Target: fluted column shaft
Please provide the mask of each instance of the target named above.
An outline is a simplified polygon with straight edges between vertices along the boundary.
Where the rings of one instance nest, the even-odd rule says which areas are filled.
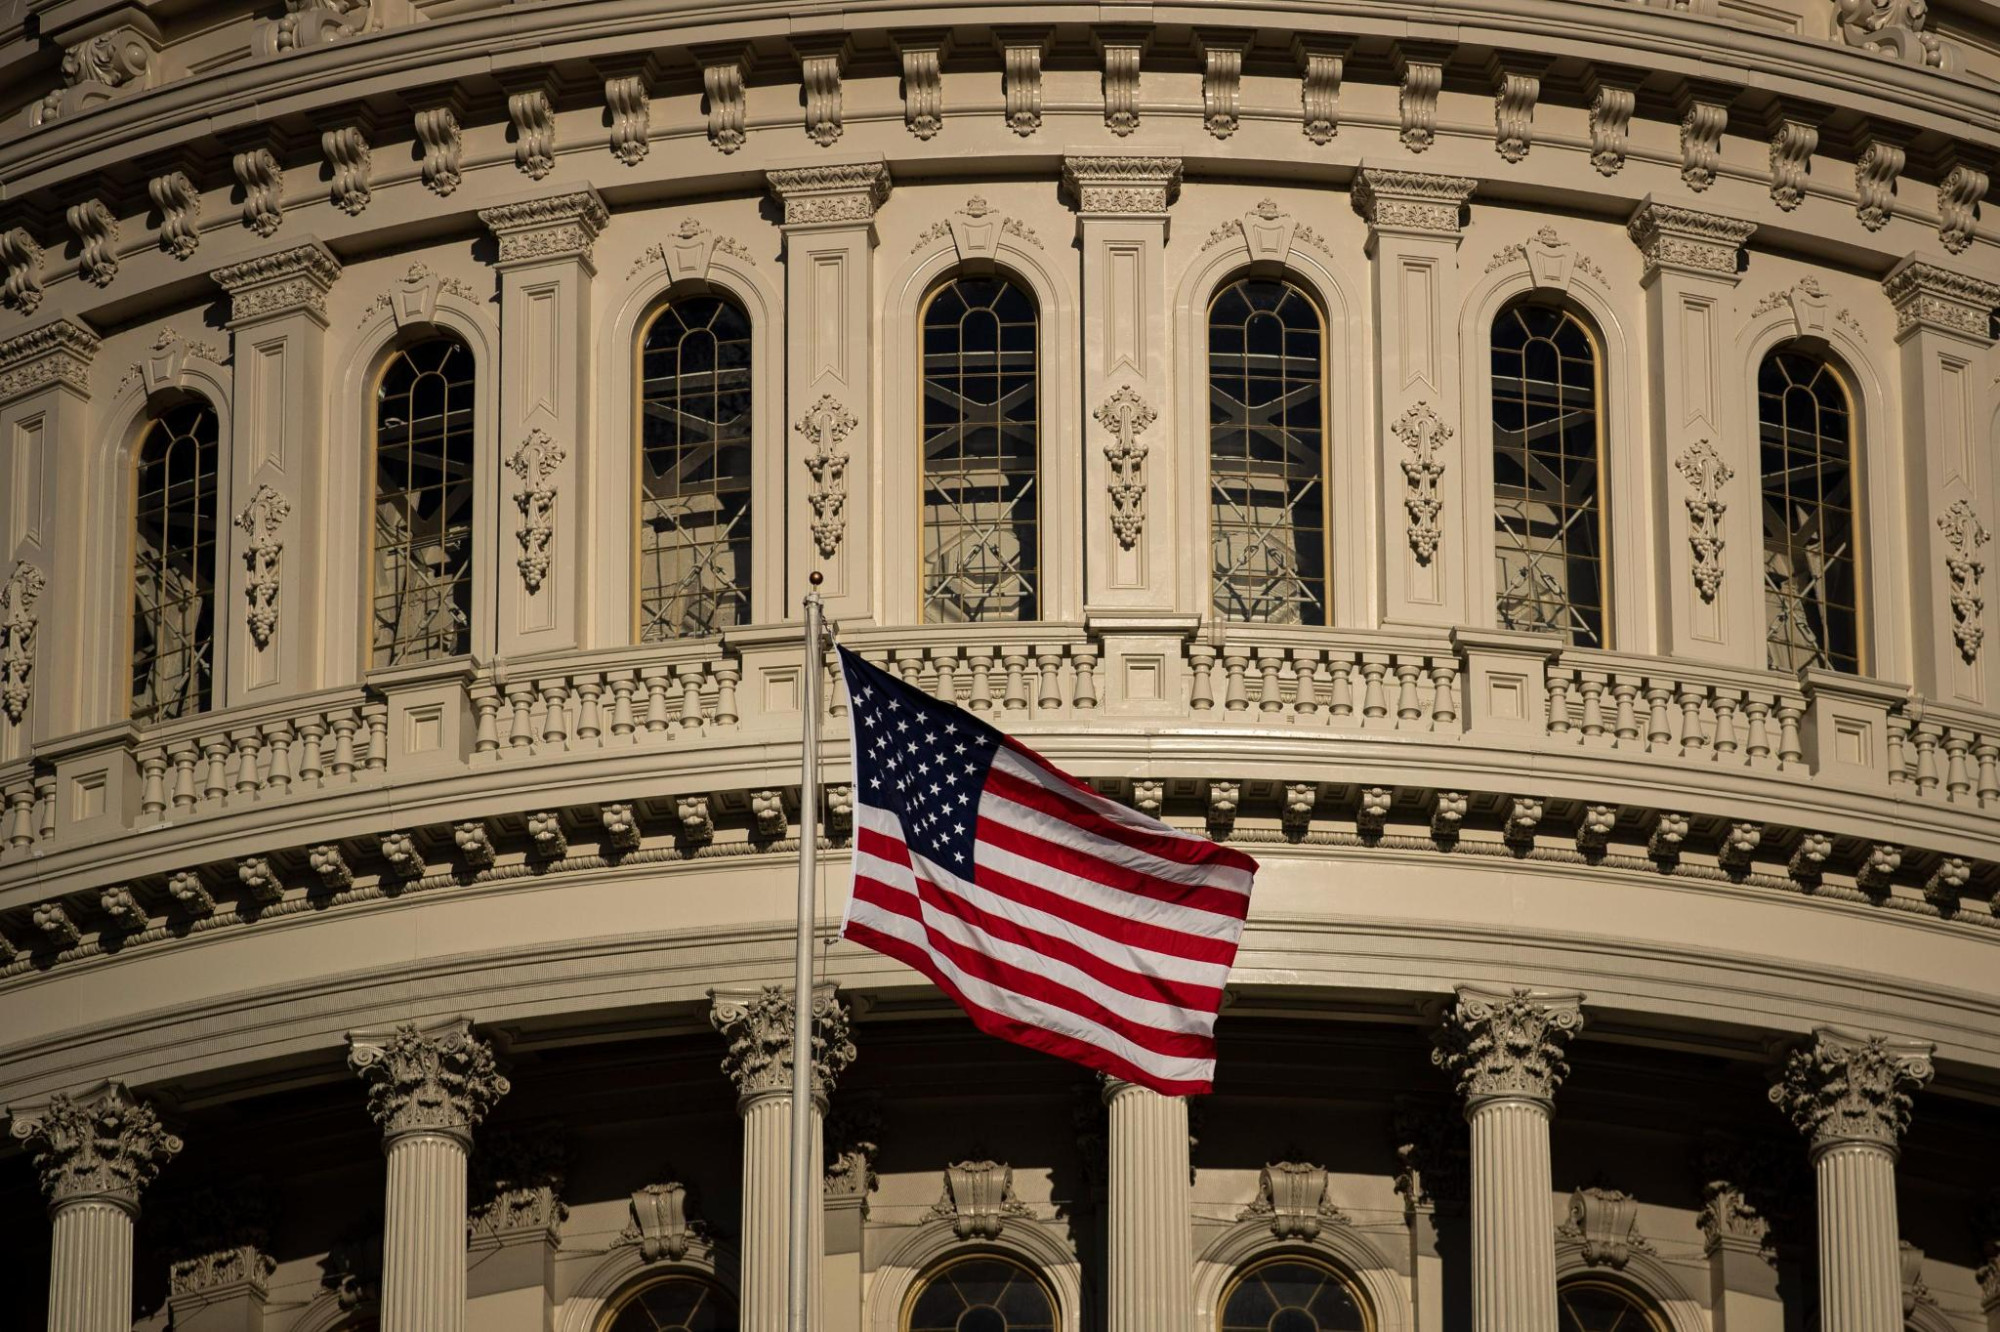
[[[380,1326],[383,1332],[464,1332],[466,1284],[465,1275],[468,1137],[442,1132],[412,1132],[393,1137],[386,1142],[387,1174]]]
[[[1843,1141],[1816,1152],[1814,1166],[1816,1179],[1821,1332],[1894,1332],[1903,1325],[1902,1288],[1895,1182],[1895,1152],[1879,1143]]]
[[[789,1172],[792,1099],[789,1095],[775,1094],[750,1097],[740,1107],[744,1136],[742,1172],[741,1326],[744,1332],[785,1332],[787,1286],[789,1267]],[[809,1267],[807,1327],[819,1328],[821,1303],[821,1264],[815,1263]],[[824,1206],[815,1206],[808,1215],[808,1253],[824,1253]],[[816,1100],[812,1108],[812,1160],[823,1157],[824,1114]]]
[[[1529,1098],[1494,1098],[1473,1103],[1466,1112],[1471,1131],[1471,1181],[1473,1332],[1553,1332],[1557,1324],[1554,1231],[1551,1218],[1550,1111],[1547,1103]]]
[[[133,1212],[108,1198],[90,1198],[64,1203],[54,1210],[48,1325],[50,1332],[129,1332],[132,1320]]]
[[[1109,1332],[1188,1332],[1193,1297],[1190,1222],[1191,1194],[1186,1100],[1109,1078],[1104,1093],[1109,1112]]]

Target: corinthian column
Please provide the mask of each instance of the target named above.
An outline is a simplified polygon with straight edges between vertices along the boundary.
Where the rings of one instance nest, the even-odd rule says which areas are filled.
[[[1871,1332],[1903,1326],[1902,1285],[1894,1172],[1900,1137],[1909,1122],[1912,1092],[1932,1078],[1931,1044],[1851,1035],[1824,1028],[1816,1030],[1812,1046],[1792,1052],[1769,1097],[1809,1139],[1817,1191],[1821,1332]]]
[[[1109,1111],[1109,1332],[1188,1332],[1192,1299],[1190,1189],[1187,1102],[1107,1076],[1103,1096]]]
[[[121,1083],[108,1082],[76,1098],[58,1094],[42,1106],[9,1110],[12,1136],[23,1143],[40,1175],[54,1224],[48,1310],[48,1332],[126,1332],[131,1327],[133,1234],[140,1196],[166,1162],[181,1150],[181,1140],[164,1130],[151,1107],[134,1099]]]
[[[1473,1332],[1556,1332],[1557,1316],[1549,1134],[1554,1092],[1569,1072],[1563,1049],[1583,1025],[1580,993],[1552,994],[1519,989],[1503,994],[1459,986],[1456,1003],[1438,1034],[1432,1062],[1455,1077],[1471,1131]]]
[[[744,1125],[741,1228],[740,1323],[743,1332],[785,1332],[789,1245],[789,1175],[794,1004],[789,989],[773,986],[757,991],[711,991],[712,1023],[730,1042],[722,1065],[739,1091],[738,1110]],[[857,1054],[848,1036],[847,1014],[828,985],[815,990],[812,1003],[814,1065],[811,1148],[815,1177],[820,1173],[828,1090]],[[805,1327],[820,1327],[821,1263],[811,1263]],[[824,1209],[817,1202],[809,1218],[808,1254],[824,1253]]]
[[[467,1162],[473,1129],[510,1087],[497,1071],[491,1048],[472,1033],[469,1019],[458,1018],[423,1028],[408,1023],[391,1031],[349,1034],[349,1065],[368,1085],[369,1112],[383,1131],[387,1170],[380,1326],[383,1332],[462,1332],[466,1325]]]

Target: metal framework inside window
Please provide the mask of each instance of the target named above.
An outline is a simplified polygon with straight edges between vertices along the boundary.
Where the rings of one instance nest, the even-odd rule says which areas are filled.
[[[475,493],[475,366],[469,347],[453,336],[435,336],[397,350],[381,374],[376,400],[372,664],[381,667],[462,655],[471,650]]]
[[[1324,340],[1321,316],[1310,298],[1292,282],[1246,277],[1219,290],[1209,314],[1210,496],[1213,607],[1218,619],[1316,625],[1327,624],[1327,568],[1324,460]]]
[[[1283,1256],[1259,1262],[1238,1274],[1222,1300],[1219,1332],[1366,1332],[1372,1326],[1365,1301],[1350,1280],[1330,1266],[1303,1257]]]
[[[995,1255],[984,1255],[957,1260],[925,1277],[912,1296],[904,1322],[904,1332],[1055,1332],[1056,1306],[1045,1286],[1029,1268],[1013,1260]]]
[[[1666,1332],[1666,1321],[1648,1302],[1622,1286],[1605,1281],[1584,1279],[1565,1282],[1558,1291],[1559,1315],[1559,1332]]]
[[[1039,512],[1038,317],[1029,293],[1003,277],[964,275],[945,283],[931,298],[923,317],[923,619],[938,622],[1034,620],[1039,614]]]
[[[1853,419],[1849,396],[1838,374],[1824,359],[1781,348],[1768,355],[1759,370],[1759,410],[1768,666],[1786,672],[1811,666],[1858,674],[1861,664],[1853,461]]]
[[[195,400],[164,411],[149,424],[138,451],[136,467],[131,716],[137,722],[161,722],[206,711],[211,707],[214,666],[219,442],[217,415],[207,402]]]
[[[600,1326],[602,1332],[738,1332],[738,1314],[727,1296],[710,1281],[694,1274],[679,1273],[646,1283],[620,1301],[611,1315]]]
[[[639,505],[639,639],[649,641],[710,634],[750,620],[752,360],[749,320],[738,306],[718,296],[695,296],[665,306],[647,327],[640,350],[641,483]]]
[[[1562,308],[1532,303],[1512,306],[1496,318],[1492,338],[1494,511],[1499,620],[1504,627],[1556,632],[1572,645],[1603,647],[1605,610],[1603,531],[1600,486],[1599,358],[1594,337],[1578,318]]]

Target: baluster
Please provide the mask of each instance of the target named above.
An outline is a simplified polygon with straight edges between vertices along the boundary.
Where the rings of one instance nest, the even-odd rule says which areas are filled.
[[[717,684],[716,706],[714,720],[717,725],[723,727],[734,727],[739,721],[737,686],[740,679],[740,663],[734,658],[725,656],[716,662],[712,668]]]
[[[1415,723],[1423,716],[1418,691],[1419,663],[1400,658],[1396,662],[1394,668],[1398,683],[1398,693],[1396,710],[1399,727]]]
[[[388,710],[386,704],[379,702],[372,702],[363,706],[362,713],[366,733],[367,753],[364,762],[365,770],[373,772],[385,772],[389,765],[388,724]]]
[[[1387,658],[1371,654],[1363,654],[1361,667],[1364,678],[1362,712],[1364,726],[1388,717],[1388,706],[1382,680],[1388,669]]]
[[[235,740],[236,758],[234,789],[239,794],[247,795],[256,793],[262,785],[260,771],[260,757],[262,749],[262,737],[254,728],[233,732],[231,737]]]
[[[1607,730],[1604,722],[1603,697],[1608,681],[1606,677],[1594,672],[1580,672],[1578,677],[1579,691],[1582,697],[1582,707],[1580,731],[1585,741],[1597,740],[1606,736]]]
[[[1290,653],[1295,685],[1294,710],[1299,716],[1316,720],[1321,709],[1320,688],[1320,662],[1322,654],[1318,649],[1298,648]]]
[[[53,771],[36,775],[34,783],[34,793],[38,836],[44,840],[52,838],[56,832],[57,813],[56,804],[57,780]]]
[[[1748,718],[1748,736],[1746,744],[1746,754],[1754,764],[1770,758],[1771,752],[1767,718],[1773,702],[1769,697],[1749,693],[1746,697],[1744,705]]]
[[[1939,775],[1936,756],[1940,735],[1940,728],[1934,723],[1921,723],[1914,729],[1913,734],[1917,757],[1916,772],[1916,784],[1921,794],[1929,795],[1939,784]]]
[[[337,777],[346,777],[352,774],[356,766],[355,735],[358,724],[358,715],[350,709],[333,714],[331,722],[335,737],[334,755],[331,766],[333,774]]]
[[[299,780],[317,787],[323,785],[325,773],[324,760],[324,737],[326,733],[326,722],[322,715],[315,713],[301,719],[299,726],[301,752],[298,770]]]
[[[1712,699],[1715,722],[1715,731],[1711,750],[1718,758],[1735,754],[1739,747],[1735,718],[1740,698],[1739,691],[1727,688],[1717,688]]]
[[[921,681],[923,650],[919,648],[893,650],[894,672],[907,686],[922,693]]]
[[[176,813],[189,813],[196,807],[199,798],[197,772],[200,759],[200,749],[191,741],[182,741],[171,752],[174,774],[171,802]]]
[[[994,657],[993,650],[989,647],[975,646],[968,649],[968,660],[971,677],[968,704],[970,710],[976,713],[990,712],[993,708],[993,700],[991,675]]]
[[[704,719],[701,695],[701,684],[703,673],[703,664],[697,663],[680,663],[675,669],[680,687],[679,723],[683,731],[700,727]]]
[[[1096,671],[1097,649],[1091,645],[1080,645],[1072,650],[1075,677],[1073,706],[1080,710],[1095,710],[1098,706]]]
[[[1331,720],[1336,724],[1345,725],[1352,724],[1355,714],[1352,684],[1353,660],[1349,652],[1337,651],[1330,655],[1328,662],[1331,678],[1329,697],[1329,709]]]
[[[142,777],[141,800],[141,814],[148,816],[162,814],[166,808],[166,797],[164,775],[169,762],[164,748],[155,747],[141,751],[138,756],[138,764]]]
[[[614,738],[625,739],[632,736],[637,728],[633,703],[633,695],[639,683],[636,673],[630,670],[621,670],[610,673],[608,681],[613,695],[611,709],[611,733]]]
[[[1802,762],[1802,752],[1800,736],[1801,705],[1797,701],[1781,697],[1777,704],[1780,727],[1778,757],[1781,768],[1796,766]]]
[[[1190,695],[1189,705],[1192,711],[1206,711],[1214,709],[1213,674],[1215,652],[1212,646],[1200,643],[1191,643],[1188,647],[1188,658],[1191,670]]]
[[[280,795],[288,794],[293,781],[292,762],[292,749],[295,733],[290,721],[281,721],[264,726],[265,750],[269,757],[265,785]]]
[[[1669,685],[1649,679],[1642,690],[1648,706],[1646,739],[1649,748],[1658,749],[1670,745],[1674,738],[1670,717],[1669,703],[1673,693]]]
[[[1259,647],[1255,651],[1261,678],[1258,694],[1258,710],[1264,712],[1278,712],[1284,709],[1281,674],[1284,663],[1284,650],[1280,648]]]
[[[1431,666],[1433,693],[1432,713],[1434,729],[1441,731],[1454,731],[1458,729],[1459,713],[1456,687],[1457,673],[1457,661],[1450,659],[1437,659]]]
[[[1555,736],[1566,736],[1572,729],[1568,699],[1571,674],[1569,668],[1551,663],[1545,671],[1545,687],[1547,692],[1548,714],[1548,734]]]
[[[1978,771],[1977,794],[1983,806],[2000,799],[2000,742],[1981,737],[1975,748]]]
[[[936,680],[936,697],[942,702],[957,704],[956,680],[957,654],[954,648],[947,647],[939,650],[934,660]]]
[[[1955,802],[1963,799],[1971,793],[1971,776],[1967,764],[1967,755],[1970,741],[1968,737],[1954,730],[1946,733],[1943,743],[1947,754],[1945,784],[1948,798]]]
[[[644,667],[640,673],[640,682],[646,693],[644,727],[650,734],[669,731],[673,717],[668,698],[674,670],[669,666]]]
[[[1248,664],[1247,654],[1233,647],[1226,647],[1223,652],[1226,674],[1225,710],[1233,712],[1248,710],[1248,701],[1244,679]]]
[[[1611,684],[1611,690],[1615,703],[1614,737],[1620,744],[1635,743],[1639,737],[1639,729],[1636,716],[1636,703],[1639,687],[1636,681],[1614,678]]]
[[[533,686],[528,682],[509,682],[505,687],[511,710],[507,740],[510,748],[524,748],[533,744]]]
[[[567,680],[560,676],[538,682],[538,689],[542,699],[542,723],[541,738],[544,744],[554,747],[565,746],[570,736],[570,722],[568,706],[569,692]]]
[[[35,818],[33,809],[34,789],[32,782],[12,789],[7,794],[7,809],[11,815],[7,839],[10,845],[18,847],[31,846],[36,839]]]
[[[1029,705],[1028,693],[1025,675],[1027,664],[1027,655],[1018,648],[1009,647],[1003,650],[1002,659],[1005,667],[1007,679],[1003,706],[1006,711],[1025,711]]]
[[[1704,750],[1709,746],[1703,720],[1703,706],[1706,699],[1706,690],[1700,685],[1681,682],[1678,686],[1679,701],[1681,712],[1681,745],[1684,753]]]
[[[1909,736],[1911,724],[1908,715],[1899,711],[1890,713],[1887,721],[1886,732],[1885,761],[1889,783],[1893,785],[1907,784],[1910,779],[1910,759]]]
[[[1060,680],[1061,648],[1044,646],[1037,649],[1036,662],[1040,672],[1040,686],[1036,702],[1037,708],[1042,711],[1053,711],[1059,709],[1062,703]]]
[[[231,749],[226,737],[217,735],[204,738],[201,743],[206,766],[202,793],[205,800],[219,801],[229,790],[227,768]]]
[[[587,742],[596,740],[602,735],[602,722],[600,698],[603,688],[603,679],[593,673],[573,680],[574,689],[578,702],[576,725],[576,736],[578,740]]]
[[[499,749],[497,715],[500,699],[499,690],[489,683],[482,682],[472,686],[467,692],[475,712],[475,733],[473,749],[475,753],[489,753]]]

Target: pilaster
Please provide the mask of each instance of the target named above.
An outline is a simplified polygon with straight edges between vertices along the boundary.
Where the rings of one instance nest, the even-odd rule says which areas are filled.
[[[0,585],[7,589],[0,597],[0,764],[24,757],[32,744],[48,741],[91,725],[81,673],[59,669],[57,663],[82,660],[84,539],[80,523],[61,522],[63,512],[85,512],[85,469],[78,464],[88,455],[89,371],[100,345],[96,335],[80,323],[59,318],[0,342]]]
[[[54,1227],[48,1304],[49,1332],[127,1332],[131,1326],[133,1231],[142,1193],[183,1146],[179,1138],[165,1130],[151,1106],[136,1099],[121,1083],[107,1082],[76,1097],[58,1094],[39,1106],[8,1109],[11,1136],[23,1144],[39,1174]]]
[[[785,1332],[789,1254],[793,1001],[788,989],[773,986],[757,991],[712,991],[711,1023],[730,1042],[722,1066],[738,1090],[738,1111],[744,1126],[741,1229],[740,1322],[744,1332]],[[848,1036],[848,1016],[831,986],[821,986],[812,996],[813,1039],[811,1161],[824,1160],[824,1123],[827,1094],[857,1053]],[[805,1326],[820,1327],[825,1241],[825,1200],[816,1193],[817,1205],[809,1218],[808,1254],[815,1255],[810,1270]]]
[[[1063,160],[1063,183],[1077,214],[1082,267],[1082,392],[1088,418],[1084,456],[1084,605],[1091,610],[1173,610],[1176,592],[1178,536],[1171,515],[1177,512],[1174,469],[1165,463],[1173,431],[1166,331],[1169,324],[1164,259],[1170,208],[1179,190],[1183,163],[1175,157],[1071,155]]]
[[[1901,1136],[1909,1122],[1913,1093],[1932,1078],[1931,1044],[1876,1036],[1858,1036],[1821,1027],[1809,1047],[1792,1052],[1768,1096],[1807,1138],[1817,1186],[1821,1327],[1824,1332],[1868,1332],[1902,1325],[1902,1282],[1894,1171]]]
[[[590,623],[593,547],[584,540],[583,517],[597,462],[588,408],[595,390],[591,301],[594,241],[609,221],[608,211],[594,188],[481,209],[478,215],[497,240],[500,281],[500,400],[497,462],[500,468],[502,549],[488,566],[498,580],[497,651],[503,657],[592,645],[597,628]],[[613,630],[622,642],[628,627],[621,621]]]
[[[563,1199],[569,1160],[568,1143],[555,1126],[542,1126],[532,1131],[483,1133],[470,1161],[467,1317],[469,1326],[488,1332],[547,1332],[556,1306],[555,1261],[568,1208]]]
[[[1103,1094],[1109,1113],[1109,1175],[1108,1332],[1190,1332],[1192,1303],[1191,1202],[1187,1101],[1107,1076]]]
[[[349,1067],[367,1083],[369,1112],[383,1132],[387,1166],[380,1326],[383,1332],[463,1332],[466,1327],[467,1159],[472,1130],[511,1087],[499,1073],[490,1047],[472,1033],[469,1019],[458,1018],[421,1028],[409,1023],[390,1031],[349,1033]]]
[[[1985,413],[1993,312],[2000,304],[2000,284],[1945,266],[1941,258],[1912,253],[1884,278],[1883,291],[1895,310],[1900,364],[1903,452],[1909,540],[1907,575],[1873,589],[1873,603],[1881,608],[1871,629],[1878,642],[1890,628],[1890,608],[1907,600],[1913,650],[1911,683],[1930,700],[1988,708],[2000,694],[2000,665],[1987,626],[1984,547],[2000,527],[2000,494],[1992,448],[1979,444],[1989,426]]]
[[[1657,200],[1648,194],[1630,219],[1627,231],[1642,254],[1651,383],[1647,446],[1641,452],[1628,440],[1621,446],[1626,456],[1643,455],[1655,503],[1665,507],[1652,516],[1658,567],[1665,571],[1666,586],[1653,591],[1657,651],[1698,659],[1761,668],[1765,655],[1759,455],[1755,427],[1739,420],[1749,401],[1725,358],[1729,355],[1740,250],[1756,228],[1750,223]]]
[[[1490,559],[1490,499],[1470,493],[1465,453],[1478,433],[1464,421],[1457,332],[1462,288],[1457,257],[1461,215],[1477,184],[1469,178],[1413,171],[1364,160],[1353,186],[1352,204],[1368,225],[1376,340],[1373,354],[1384,538],[1382,612],[1387,621],[1453,625],[1489,622],[1493,608],[1467,606],[1474,561]]]
[[[1551,1186],[1549,1127],[1555,1091],[1569,1073],[1563,1051],[1583,1025],[1580,994],[1514,990],[1504,993],[1461,986],[1436,1038],[1432,1061],[1456,1080],[1471,1131],[1473,1332],[1547,1332],[1557,1326],[1554,1238],[1550,1205]]]
[[[834,620],[875,616],[877,527],[874,515],[874,417],[872,371],[874,217],[892,185],[886,165],[874,160],[770,170],[765,181],[783,213],[785,288],[786,579],[783,600],[787,619],[794,615],[810,571],[823,573],[827,614]],[[840,528],[815,527],[816,509],[826,509],[829,485],[843,486]],[[914,505],[914,489],[904,501]]]
[[[217,516],[226,525],[218,553],[221,620],[216,629],[227,663],[219,706],[237,706],[353,681],[359,662],[330,660],[321,643],[327,615],[354,613],[324,605],[322,500],[334,482],[328,463],[325,358],[326,296],[343,269],[323,243],[311,239],[211,272],[211,278],[228,293],[235,391],[225,452],[235,512]],[[348,543],[337,543],[339,556],[353,556]]]

